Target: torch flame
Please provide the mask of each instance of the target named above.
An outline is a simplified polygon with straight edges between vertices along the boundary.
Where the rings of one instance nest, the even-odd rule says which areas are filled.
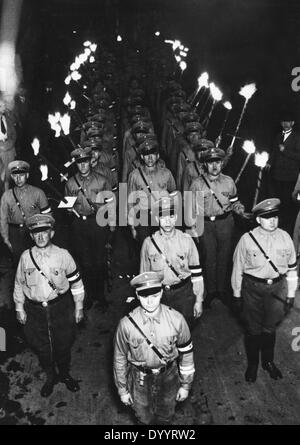
[[[179,56],[186,57],[187,55],[187,53],[186,52],[182,50],[182,52],[181,50],[179,54],[181,55]]]
[[[71,73],[71,78],[75,81],[79,81],[77,80],[81,79],[82,76],[81,75],[78,71],[74,71]]]
[[[60,120],[59,121],[64,134],[67,135],[69,134],[70,127],[70,123],[71,119],[68,113],[67,113],[62,116],[60,116]]]
[[[257,90],[256,85],[255,83],[251,83],[244,86],[240,89],[239,94],[245,98],[247,102],[250,98],[251,98],[256,91]]]
[[[255,165],[258,167],[263,168],[265,167],[267,163],[269,158],[269,154],[265,151],[264,152],[258,153],[255,154]]]
[[[33,149],[34,155],[37,156],[39,152],[40,144],[39,140],[38,138],[34,138],[31,144],[31,145]]]
[[[94,43],[90,45],[90,48],[92,52],[95,52],[97,48],[97,44]]]
[[[48,166],[46,164],[42,164],[41,166],[40,164],[40,170],[42,174],[42,176],[41,180],[43,181],[47,180],[48,176]]]
[[[122,41],[122,38],[119,34],[117,37],[117,41],[120,42]]]
[[[74,100],[73,99],[70,103],[70,109],[72,110],[76,108],[76,101]]]
[[[72,100],[70,95],[68,91],[67,91],[64,97],[63,102],[67,107],[70,103],[71,101]]]
[[[184,71],[187,67],[187,63],[185,61],[181,61],[179,64],[181,71]]]
[[[175,55],[175,58],[178,63],[181,62],[181,57],[177,55]]]
[[[177,48],[179,48],[181,44],[181,42],[179,40],[175,40],[172,45],[172,48],[174,52]]]
[[[155,36],[160,36],[160,31],[156,31],[155,34]]]
[[[189,50],[188,46],[187,48],[186,46],[184,49],[185,52],[188,52]]]
[[[50,123],[51,129],[55,131],[55,137],[59,137],[61,132],[60,117],[61,119],[60,113],[56,111],[55,115],[48,114],[48,122]]]
[[[227,101],[223,103],[223,105],[227,110],[231,110],[232,108],[232,106],[230,102],[228,101]]]
[[[173,46],[174,41],[172,40],[166,40],[163,42],[170,44],[172,44]]]
[[[92,51],[91,50],[90,48],[85,48],[84,53],[88,56],[90,56]]]
[[[212,82],[209,85],[210,91],[214,101],[220,101],[222,99],[223,95],[223,94],[217,86]]]
[[[89,61],[90,63],[94,63],[95,61],[95,57],[94,56],[90,56]]]
[[[83,46],[88,47],[92,44],[90,41],[85,41],[83,44]]]
[[[65,79],[64,83],[67,85],[69,85],[71,80],[71,76],[69,74]]]
[[[201,74],[198,79],[198,86],[199,90],[203,87],[207,88],[209,87],[208,82],[209,76],[207,72],[205,72]]]
[[[244,150],[245,151],[249,154],[251,154],[255,153],[256,148],[253,140],[245,140],[243,144],[243,147],[242,147]]]

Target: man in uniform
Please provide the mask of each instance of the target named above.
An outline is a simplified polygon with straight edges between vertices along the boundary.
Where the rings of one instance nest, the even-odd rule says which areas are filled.
[[[77,196],[74,208],[80,216],[80,218],[74,218],[71,226],[73,241],[72,245],[75,258],[79,264],[87,290],[89,299],[93,298],[99,301],[99,303],[104,309],[107,305],[104,295],[105,257],[105,246],[109,233],[108,226],[99,226],[96,220],[96,216],[99,206],[97,196],[102,192],[106,192],[107,197],[111,193],[109,199],[113,200],[113,194],[111,191],[111,185],[106,177],[92,171],[91,166],[91,149],[87,147],[83,149],[79,148],[72,151],[71,156],[75,158],[78,170],[76,174],[67,181],[65,188],[65,196]],[[109,223],[111,232],[115,230],[112,219]]]
[[[230,284],[228,278],[229,269],[231,262],[233,243],[234,220],[232,215],[232,211],[244,215],[244,206],[238,201],[237,190],[234,182],[231,177],[222,174],[223,160],[226,154],[223,150],[216,148],[211,148],[204,158],[204,165],[205,173],[201,175],[193,181],[191,188],[192,194],[187,196],[187,200],[192,198],[192,204],[195,214],[200,214],[203,210],[197,196],[200,191],[204,195],[204,232],[200,242],[203,255],[204,280],[207,293],[204,304],[204,308],[209,308],[211,301],[215,298],[221,299],[225,304],[229,304],[229,288]]]
[[[176,187],[175,181],[170,170],[159,165],[159,147],[157,141],[153,140],[146,140],[140,145],[139,149],[142,165],[131,172],[128,181],[128,220],[133,238],[138,240],[140,247],[145,239],[151,232],[151,210],[152,204],[160,198],[163,192],[169,193],[174,191]],[[138,212],[139,214],[139,221],[148,223],[145,225],[136,225],[135,220]]]
[[[1,198],[0,211],[0,228],[2,237],[4,242],[12,253],[15,267],[17,267],[21,253],[32,245],[31,241],[26,228],[26,220],[35,214],[41,213],[45,214],[51,211],[46,197],[44,191],[27,183],[29,175],[30,165],[24,161],[17,160],[9,163],[8,170],[14,183],[13,187],[5,192]]]
[[[199,318],[202,312],[203,284],[202,270],[200,265],[198,252],[195,243],[189,234],[184,233],[180,230],[176,229],[177,213],[177,205],[173,196],[167,196],[159,199],[155,204],[153,209],[156,220],[159,224],[159,230],[155,232],[153,236],[146,238],[141,249],[141,255],[140,272],[153,271],[159,273],[163,280],[164,292],[164,302],[182,313],[186,319],[191,328],[194,324],[194,318]]]
[[[72,257],[67,250],[59,248],[51,242],[54,235],[54,218],[50,215],[37,214],[27,219],[26,223],[35,246],[25,251],[21,256],[15,279],[14,297],[17,318],[20,323],[24,325],[24,334],[29,344],[37,353],[42,367],[46,374],[47,379],[41,390],[41,395],[46,398],[52,393],[54,385],[57,381],[56,365],[58,369],[60,381],[64,382],[69,390],[74,392],[80,389],[78,384],[69,374],[71,355],[71,348],[75,334],[75,323],[80,322],[83,317],[83,309],[84,287],[77,267]]]
[[[114,342],[114,379],[122,402],[127,406],[131,405],[140,424],[171,424],[174,415],[176,402],[184,401],[188,396],[194,376],[193,348],[190,331],[184,317],[177,311],[161,303],[163,291],[161,277],[156,272],[145,272],[132,279],[131,284],[136,290],[136,295],[140,305],[121,320],[116,331]],[[179,366],[176,364],[179,357]]]
[[[191,162],[188,162],[183,172],[182,181],[182,191],[186,191],[190,190],[191,185],[194,179],[198,178],[202,174],[204,173],[203,166],[203,161],[204,157],[209,149],[214,147],[213,142],[206,139],[202,138],[199,142],[193,146],[195,154],[195,160]]]
[[[247,382],[255,382],[259,363],[259,351],[261,351],[261,360],[263,369],[267,371],[272,379],[282,378],[281,372],[274,364],[275,333],[276,327],[284,315],[284,311],[293,305],[297,285],[296,256],[292,240],[288,233],[278,228],[278,219],[280,200],[273,198],[262,201],[253,208],[254,215],[259,226],[242,236],[235,250],[233,259],[234,263],[232,275],[232,285],[235,305],[238,312],[242,309],[242,316],[245,322],[245,344],[248,362],[245,378]]]

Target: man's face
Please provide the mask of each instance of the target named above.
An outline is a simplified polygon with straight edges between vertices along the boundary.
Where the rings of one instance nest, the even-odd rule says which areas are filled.
[[[166,233],[171,233],[174,229],[176,225],[177,217],[177,215],[175,214],[173,215],[166,215],[159,217],[159,224],[162,230]]]
[[[288,131],[288,130],[292,129],[293,125],[294,125],[294,121],[281,121],[281,125],[284,131]]]
[[[275,217],[267,218],[257,217],[257,221],[260,225],[262,229],[266,231],[271,232],[275,231],[278,227],[278,216],[273,216]]]
[[[188,142],[192,145],[195,145],[200,141],[201,137],[201,135],[197,132],[192,132],[187,135]]]
[[[210,176],[217,177],[221,173],[222,167],[222,161],[220,160],[213,160],[211,161],[206,163],[207,169],[207,171]]]
[[[161,291],[155,294],[147,296],[139,296],[137,293],[137,297],[143,309],[149,313],[151,313],[155,312],[158,308],[159,307],[162,296],[162,289]]]
[[[29,174],[27,173],[15,173],[11,175],[11,176],[16,186],[19,188],[23,187],[26,183],[29,176]]]
[[[89,158],[88,160],[83,161],[79,163],[77,163],[78,169],[81,175],[83,176],[87,176],[90,172],[91,167]]]
[[[154,167],[157,162],[159,158],[159,154],[157,153],[152,153],[145,155],[141,155],[142,158],[144,162],[147,167]]]
[[[39,248],[43,248],[47,247],[50,243],[54,235],[54,230],[50,229],[49,229],[38,232],[33,232],[31,233],[31,237],[35,243],[35,245]]]

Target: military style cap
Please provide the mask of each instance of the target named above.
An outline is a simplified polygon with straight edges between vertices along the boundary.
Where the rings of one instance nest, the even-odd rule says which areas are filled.
[[[264,200],[259,203],[253,207],[252,211],[256,217],[258,216],[264,218],[270,218],[279,214],[280,200],[281,199],[275,198],[270,198],[265,200]]]
[[[201,132],[202,130],[202,125],[198,122],[188,122],[185,127],[185,133],[187,134],[193,132]]]
[[[200,118],[198,114],[194,112],[187,112],[186,115],[182,116],[182,120],[185,124],[189,122],[198,122]]]
[[[134,287],[139,296],[143,296],[154,295],[154,294],[159,292],[162,288],[162,279],[160,275],[158,273],[154,272],[145,272],[138,275],[132,279],[130,283],[132,287]]]
[[[193,149],[196,151],[203,151],[214,148],[215,146],[213,142],[207,139],[201,138],[197,144],[193,146]]]
[[[207,152],[203,159],[204,162],[209,162],[215,160],[223,160],[225,156],[225,154],[224,150],[217,148],[213,147]]]
[[[138,148],[139,148],[142,143],[147,140],[157,141],[157,138],[155,134],[153,133],[140,133],[137,139],[136,140],[136,144]]]
[[[88,147],[82,148],[78,148],[72,151],[71,153],[71,157],[74,157],[76,162],[78,163],[83,162],[91,158],[92,155],[91,154],[92,151],[89,145]]]
[[[151,123],[142,121],[137,121],[132,127],[132,131],[135,133],[148,133],[152,127]]]
[[[32,232],[37,232],[47,230],[54,227],[55,222],[54,218],[51,215],[47,214],[36,214],[27,219],[26,224],[27,228]]]
[[[23,173],[28,173],[30,169],[30,165],[26,162],[21,160],[17,160],[10,162],[8,165],[8,169],[10,173],[10,174]]]
[[[152,208],[152,212],[159,217],[166,216],[174,215],[177,211],[178,203],[178,195],[177,197],[178,192],[174,191],[167,196],[162,197],[154,203]]]
[[[159,149],[159,146],[157,140],[147,138],[149,139],[147,139],[139,145],[139,150],[140,154],[144,155],[148,155],[154,153],[158,153]]]
[[[100,150],[102,149],[103,139],[98,136],[96,136],[90,138],[83,143],[83,147],[88,148],[89,148],[92,150]]]

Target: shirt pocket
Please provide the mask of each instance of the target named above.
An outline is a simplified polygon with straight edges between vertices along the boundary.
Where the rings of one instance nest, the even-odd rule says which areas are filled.
[[[276,264],[279,266],[283,267],[287,267],[289,262],[290,255],[291,253],[289,249],[277,249],[276,252]]]
[[[253,249],[249,249],[248,251],[247,249],[246,260],[247,264],[252,267],[258,267],[263,266],[263,265],[266,261],[266,260],[262,253],[258,250]]]
[[[169,358],[175,356],[176,344],[177,339],[176,335],[173,335],[169,336],[164,336],[160,338],[159,350],[165,355]]]
[[[25,270],[25,280],[28,287],[36,286],[37,284],[38,275],[37,277],[38,271],[34,268],[28,268],[26,269]]]
[[[131,356],[134,361],[138,361],[142,362],[146,360],[144,360],[145,355],[144,350],[146,346],[148,347],[145,342],[146,341],[142,338],[133,338],[129,339],[129,344]]]
[[[162,271],[164,267],[164,261],[160,254],[156,253],[158,254],[154,254],[150,255],[151,270],[154,271]]]
[[[51,281],[58,287],[64,287],[67,283],[68,282],[66,276],[65,277],[65,272],[63,268],[58,268],[58,267],[56,268],[50,268],[51,277]]]

